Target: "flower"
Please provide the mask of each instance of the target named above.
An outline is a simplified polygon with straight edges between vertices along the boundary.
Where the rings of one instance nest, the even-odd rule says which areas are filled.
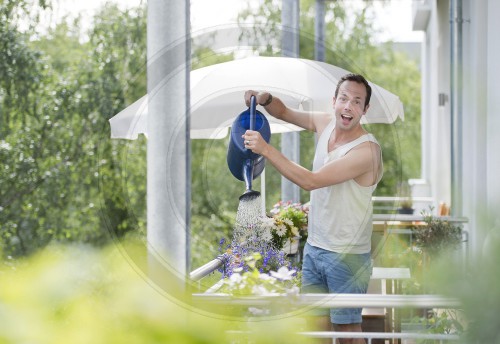
[[[286,202],[278,201],[268,213],[272,216],[264,221],[267,227],[272,220],[271,228],[272,240],[273,245],[278,249],[282,249],[287,241],[289,241],[298,237],[305,239],[307,238],[308,207],[305,206],[299,203]]]
[[[270,294],[274,292],[274,290],[268,290],[268,289],[265,285],[261,284],[257,284],[252,287],[252,291],[251,294],[254,295],[265,296]]]
[[[269,229],[273,227],[274,225],[274,219],[271,217],[264,217],[260,220],[262,220],[262,226],[265,228],[269,228]]]
[[[229,284],[232,286],[236,285],[242,282],[243,278],[239,273],[233,273],[229,278]]]
[[[273,216],[258,218],[247,229],[251,230],[238,232],[229,245],[224,238],[219,241],[219,250],[222,254],[224,265],[219,269],[224,280],[223,290],[232,294],[243,295],[264,295],[272,293],[294,293],[290,289],[298,283],[298,275],[296,270],[291,270],[292,263],[283,250],[284,244],[300,237],[305,238],[307,234],[307,222],[308,208],[303,206],[299,203],[279,202],[269,211]]]
[[[283,224],[281,224],[275,227],[276,234],[280,237],[284,236],[285,235],[287,231],[287,227]]]
[[[290,270],[285,266],[283,266],[279,268],[277,272],[273,271],[270,272],[271,276],[276,278],[280,280],[290,280],[295,276],[296,272],[295,270]]]
[[[269,241],[273,240],[272,239],[272,236],[271,229],[267,229],[262,232],[262,240]]]
[[[277,271],[269,270],[269,274],[261,271],[262,261],[265,260],[260,253],[254,252],[244,257],[242,260],[246,264],[245,268],[236,273],[236,267],[228,278],[224,278],[221,292],[227,293],[240,296],[253,295],[273,295],[277,294],[292,295],[297,294],[298,275],[295,270],[292,270],[287,266],[282,265]]]
[[[272,278],[269,274],[265,273],[260,273],[259,276],[260,279],[263,280],[268,280]]]

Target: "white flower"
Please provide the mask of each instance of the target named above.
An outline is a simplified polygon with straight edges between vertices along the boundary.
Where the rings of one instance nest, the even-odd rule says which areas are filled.
[[[272,239],[272,235],[270,229],[267,229],[262,232],[262,239],[265,241],[271,241]]]
[[[295,236],[299,236],[300,234],[298,228],[294,226],[292,226],[291,229],[292,234]]]
[[[229,285],[231,286],[235,286],[233,285],[239,284],[243,281],[243,277],[238,273],[233,273],[229,278]]]
[[[271,271],[271,276],[272,276],[280,280],[291,280],[296,271],[294,270],[290,270],[285,266],[283,266],[279,268],[277,272]]]
[[[262,226],[265,228],[272,228],[274,225],[274,219],[272,218],[267,217],[263,217],[261,223],[262,221]]]
[[[268,291],[263,285],[254,285],[252,289],[252,294],[255,295],[269,295],[273,292]]]
[[[259,279],[265,280],[263,281],[269,280],[273,281],[275,279],[268,274],[266,273],[260,273],[259,275]]]
[[[290,219],[286,218],[282,220],[284,221],[283,222],[288,225],[291,226],[293,226],[294,225],[292,221]]]
[[[279,213],[281,209],[279,208],[281,208],[281,204],[280,203],[276,203],[270,211],[270,213],[275,215]]]
[[[285,235],[287,230],[286,226],[282,224],[276,227],[276,231],[277,235],[281,237]]]

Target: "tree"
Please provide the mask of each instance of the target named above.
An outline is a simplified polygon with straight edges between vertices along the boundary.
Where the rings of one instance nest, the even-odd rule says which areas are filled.
[[[420,74],[417,65],[404,54],[394,51],[390,44],[382,45],[376,43],[377,32],[373,26],[375,13],[372,3],[366,1],[362,7],[357,2],[339,1],[325,1],[326,34],[325,51],[325,61],[350,71],[363,74],[371,81],[397,94],[403,102],[405,111],[405,122],[398,121],[393,125],[379,124],[368,125],[367,129],[375,134],[382,146],[384,161],[384,177],[376,190],[377,195],[393,196],[397,194],[397,187],[401,181],[420,176]],[[252,30],[248,30],[246,39],[253,39],[254,49],[265,55],[281,55],[281,37],[281,0],[266,0],[256,9],[249,7],[239,15],[239,23],[255,23]],[[315,15],[314,6],[315,0],[302,0],[300,4],[300,57],[314,59],[314,25]],[[312,159],[314,142],[313,135],[301,133],[301,162],[307,165]],[[279,190],[280,176],[271,168],[268,190]],[[309,197],[306,192],[301,192],[301,199],[307,201]],[[276,201],[279,194],[273,194]]]
[[[2,137],[0,153],[4,165],[1,171],[1,235],[4,254],[16,256],[29,254],[51,241],[70,241],[89,242],[100,245],[110,241],[109,230],[120,237],[135,227],[137,219],[130,215],[126,201],[118,190],[123,186],[116,160],[124,149],[109,140],[107,119],[124,106],[126,85],[132,85],[133,97],[141,93],[140,86],[146,79],[126,74],[145,67],[145,56],[135,58],[129,51],[145,52],[145,42],[139,23],[146,17],[139,12],[115,11],[116,7],[108,6],[96,17],[104,20],[96,23],[89,43],[80,43],[80,36],[70,34],[74,28],[63,22],[41,39],[33,30],[22,33],[15,22],[2,21],[0,39],[8,54],[2,56],[0,73],[6,76],[0,85],[2,108]],[[1,5],[2,16],[7,17],[22,10],[27,3],[6,2]],[[112,28],[113,39],[104,36],[110,32],[105,19],[109,14],[119,17],[112,22],[123,24]],[[122,61],[128,61],[127,68],[122,68]],[[111,185],[107,180],[115,181]]]
[[[83,38],[80,18],[71,22],[63,20],[45,34],[35,33],[36,17],[30,16],[29,28],[22,32],[18,20],[22,13],[38,13],[49,6],[43,1],[35,2],[4,1],[0,5],[0,43],[5,54],[0,55],[0,160],[0,242],[4,255],[20,256],[29,254],[53,241],[76,241],[100,245],[132,235],[144,236],[146,217],[146,141],[144,137],[134,142],[109,139],[108,119],[146,93],[146,12],[144,6],[122,11],[114,4],[105,4],[94,17],[90,28]],[[414,175],[419,160],[414,149],[407,157],[397,150],[414,147],[418,136],[418,98],[413,98],[419,83],[418,70],[402,56],[395,54],[388,48],[375,46],[371,38],[370,9],[358,9],[347,17],[348,2],[327,2],[327,30],[328,44],[327,61],[353,71],[366,73],[371,80],[399,94],[405,105],[406,121],[393,126],[373,125],[377,137],[390,137],[391,141],[381,140],[384,151],[385,177],[379,189],[383,195],[394,195],[398,179]],[[240,195],[244,192],[243,183],[232,177],[226,166],[227,140],[192,140],[192,247],[194,268],[217,255],[217,241],[230,238]],[[256,24],[240,30],[261,54],[279,54],[280,22],[279,1],[266,0],[257,12],[248,11],[241,13],[241,21],[254,20]],[[301,57],[313,58],[313,0],[301,3]],[[233,53],[216,53],[208,41],[192,47],[192,69],[233,59]],[[268,208],[279,199],[281,176],[268,165],[266,200]],[[314,138],[311,133],[301,132],[301,155],[304,162],[312,161]],[[279,135],[272,135],[272,143],[279,147]],[[308,193],[302,192],[303,201],[308,201]],[[399,139],[400,145],[393,144]]]

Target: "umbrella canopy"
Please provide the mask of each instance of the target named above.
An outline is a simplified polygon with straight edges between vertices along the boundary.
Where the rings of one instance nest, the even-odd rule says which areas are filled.
[[[191,138],[224,138],[235,117],[245,110],[243,94],[247,89],[265,90],[280,98],[287,106],[308,111],[332,111],[333,105],[332,100],[338,80],[350,71],[322,62],[288,57],[249,57],[193,70],[190,74],[191,118]],[[148,96],[147,94],[110,119],[112,138],[136,139],[139,133],[147,134],[147,110]],[[369,109],[363,119],[363,123],[392,123],[399,117],[404,119],[403,105],[396,95],[370,82],[372,89],[372,96]],[[272,133],[302,130],[301,128],[276,119],[260,109],[268,118]]]

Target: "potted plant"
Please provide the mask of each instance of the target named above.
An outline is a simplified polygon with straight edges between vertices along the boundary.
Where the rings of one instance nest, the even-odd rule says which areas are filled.
[[[257,295],[263,295],[277,293],[290,293],[288,292],[298,293],[298,284],[299,278],[296,270],[292,269],[289,265],[283,265],[274,269],[263,272],[262,269],[264,257],[258,252],[252,252],[241,258],[241,265],[233,269],[231,275],[223,280],[223,286],[219,291],[225,293],[242,296]]]
[[[397,213],[401,214],[405,214],[412,215],[414,212],[412,201],[411,190],[410,185],[406,181],[402,183],[401,183],[399,188],[400,192],[400,200],[399,206],[397,209]]]
[[[308,208],[300,203],[284,202],[280,201],[274,205],[270,212],[272,219],[271,226],[272,242],[274,246],[288,254],[297,254],[299,247],[299,240],[303,240],[307,239]]]
[[[411,271],[412,279],[403,283],[403,294],[423,294],[434,293],[434,277],[431,271],[440,256],[459,247],[462,241],[462,230],[461,226],[442,218],[433,216],[432,213],[433,208],[431,206],[428,211],[422,211],[423,221],[415,224],[412,228],[412,236],[414,240],[406,252],[406,264],[411,267]],[[438,316],[432,312],[435,310],[425,308],[413,309],[408,309],[402,310],[403,326],[404,331],[412,332],[416,328],[431,330],[436,334],[446,323],[443,313]],[[415,319],[418,320],[416,325]]]
[[[413,232],[416,244],[422,251],[422,252],[430,257],[435,257],[447,250],[458,248],[462,241],[462,227],[449,221],[434,217],[432,214],[433,207],[430,207],[430,212],[422,211],[422,214],[425,225],[414,227]]]

